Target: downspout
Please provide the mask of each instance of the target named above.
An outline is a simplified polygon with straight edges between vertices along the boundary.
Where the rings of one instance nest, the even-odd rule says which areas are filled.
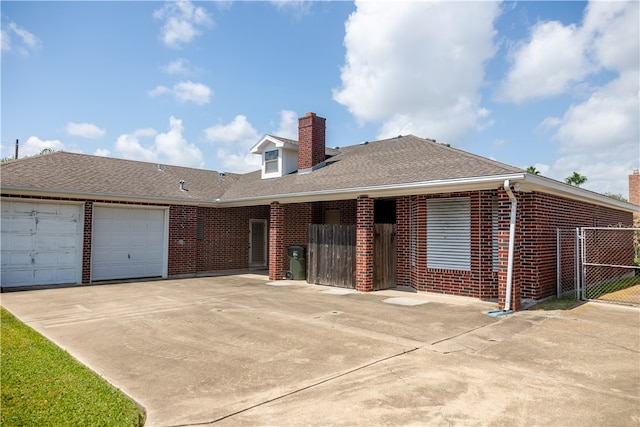
[[[505,303],[504,311],[506,312],[511,311],[511,298],[512,290],[514,253],[515,235],[517,200],[510,187],[509,179],[506,179],[503,186],[509,197],[511,204],[510,222],[509,237],[508,254],[507,277]]]

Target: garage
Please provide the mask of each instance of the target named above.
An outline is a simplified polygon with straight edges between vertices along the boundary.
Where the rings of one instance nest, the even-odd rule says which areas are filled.
[[[156,277],[167,277],[167,237],[168,231],[167,216],[167,210],[163,208],[147,208],[126,206],[120,207],[95,205],[93,211],[91,281],[98,281],[120,279]]]
[[[82,205],[56,202],[20,201],[9,199],[2,199],[1,210],[1,265],[2,271],[1,282],[3,288],[76,283],[81,283],[82,242],[83,220]]]

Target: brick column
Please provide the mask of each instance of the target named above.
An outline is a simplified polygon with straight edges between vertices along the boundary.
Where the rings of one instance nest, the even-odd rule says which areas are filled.
[[[498,220],[498,301],[500,309],[504,308],[506,298],[507,284],[508,255],[510,223],[511,203],[505,190],[500,188],[498,196],[499,209]],[[517,217],[515,230],[514,255],[512,277],[511,310],[515,311],[519,309],[521,305],[521,288],[519,270],[519,235],[518,231],[519,215]]]
[[[411,196],[404,196],[396,198],[396,215],[397,239],[396,281],[398,286],[411,286],[411,200]]]
[[[374,232],[374,200],[366,196],[362,196],[357,198],[356,248],[356,290],[362,292],[372,291],[374,274],[373,266]]]
[[[282,280],[285,268],[284,251],[284,207],[277,202],[272,202],[270,206],[269,250],[269,280]]]

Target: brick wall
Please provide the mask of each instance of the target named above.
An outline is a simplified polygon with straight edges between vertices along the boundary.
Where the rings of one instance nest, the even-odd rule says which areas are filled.
[[[511,203],[503,189],[488,191],[429,196],[419,195],[398,198],[396,208],[398,241],[397,284],[403,286],[411,286],[420,291],[425,291],[475,297],[485,299],[498,299],[502,307],[506,289],[510,213]],[[632,220],[631,214],[605,207],[540,193],[521,193],[516,193],[518,204],[516,222],[516,239],[514,247],[514,267],[512,281],[512,308],[518,308],[521,298],[543,299],[556,294],[556,229],[575,229],[576,227],[630,225]],[[471,271],[427,269],[426,248],[427,199],[434,197],[450,197],[469,196],[471,203]],[[497,207],[498,221],[498,271],[493,270],[493,212],[495,202]],[[416,204],[416,265],[411,264],[411,204],[413,199]]]
[[[249,267],[250,219],[269,219],[269,206],[255,206],[253,207],[212,208],[198,207],[197,217],[201,218],[203,231],[202,239],[197,240],[197,272],[204,272],[222,270],[245,269]]]
[[[517,252],[522,268],[522,298],[541,299],[555,295],[557,286],[556,259],[556,229],[574,229],[578,227],[599,227],[622,226],[631,227],[633,219],[633,214],[601,206],[540,193],[517,193],[520,208],[518,212],[522,224],[517,242]]]
[[[198,246],[196,237],[198,208],[195,206],[171,206],[169,210],[168,261],[168,275],[191,275],[197,273]]]
[[[410,233],[411,197],[398,198],[396,206],[398,234],[398,260],[397,267],[398,285],[411,286],[418,290],[423,291],[488,299],[498,298],[498,275],[493,270],[493,243],[492,230],[493,205],[496,195],[494,191],[467,193],[453,193],[444,195],[412,196],[416,204],[416,247],[415,266],[411,262]],[[427,268],[427,199],[439,197],[469,197],[471,205],[471,271],[465,271]]]
[[[298,155],[298,169],[301,170],[311,168],[325,160],[325,145],[326,119],[318,116],[314,113],[307,113],[305,117],[299,118]]]
[[[351,224],[356,224],[356,199],[350,199],[348,200],[342,200],[319,202],[313,205],[317,205],[320,209],[318,217],[314,218],[314,223],[319,224],[324,223],[324,210],[340,210],[340,223],[348,225]]]

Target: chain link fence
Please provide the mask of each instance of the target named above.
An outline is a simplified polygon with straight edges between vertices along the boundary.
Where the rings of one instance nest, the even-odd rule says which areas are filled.
[[[579,276],[580,272],[579,267],[579,241],[578,237],[579,229],[573,228],[569,229],[557,229],[557,297],[559,298],[568,295],[573,294],[576,299],[580,299],[579,285],[580,281]]]
[[[627,304],[640,305],[640,268],[637,264],[639,255],[639,245],[640,229],[636,228],[594,227],[583,227],[578,230],[577,235],[579,244],[578,249],[579,257],[576,261],[579,266],[578,282],[580,298],[584,300],[596,300]]]

